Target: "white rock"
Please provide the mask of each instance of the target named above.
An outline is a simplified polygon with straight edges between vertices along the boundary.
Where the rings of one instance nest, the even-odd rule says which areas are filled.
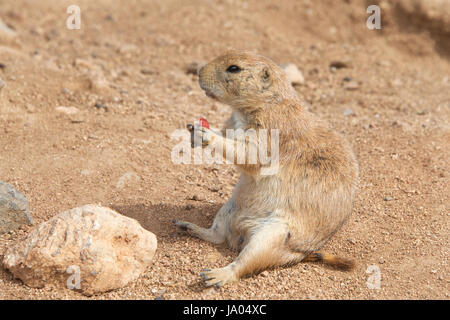
[[[0,78],[0,93],[1,93],[3,88],[6,87],[6,83]]]
[[[67,115],[73,115],[78,113],[79,111],[79,109],[75,107],[72,107],[60,106],[55,108],[55,110],[58,112],[63,113]]]
[[[343,84],[343,87],[348,90],[357,90],[359,87],[359,83],[356,81],[348,81]]]
[[[90,175],[92,172],[93,171],[86,169],[84,169],[81,171],[81,175],[86,176]]]
[[[140,276],[151,264],[157,245],[156,235],[143,229],[136,220],[121,215],[111,209],[94,205],[86,205],[59,214],[46,222],[41,224],[26,236],[7,249],[4,256],[3,265],[26,284],[31,287],[43,287],[48,284],[79,290],[84,294],[90,295],[123,287]]]
[[[6,25],[0,17],[0,34],[5,36],[9,38],[12,38],[16,36],[16,32]]]
[[[305,81],[304,77],[302,73],[297,67],[295,64],[283,64],[285,65],[280,65],[280,66],[285,72],[289,81],[290,81],[292,85],[301,84],[303,84]]]
[[[133,181],[137,182],[139,180],[139,176],[135,173],[131,171],[129,171],[122,175],[118,180],[115,188],[122,189],[128,184],[132,183]]]
[[[139,47],[133,44],[124,44],[119,47],[118,52],[122,54],[128,54],[135,53],[139,52]]]
[[[354,114],[353,110],[349,108],[345,108],[342,114],[344,115],[342,116],[349,116]]]

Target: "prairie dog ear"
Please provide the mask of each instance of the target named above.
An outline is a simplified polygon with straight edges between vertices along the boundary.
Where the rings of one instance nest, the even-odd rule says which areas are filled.
[[[271,86],[272,82],[272,75],[270,70],[268,67],[264,67],[261,72],[262,89],[266,90]]]

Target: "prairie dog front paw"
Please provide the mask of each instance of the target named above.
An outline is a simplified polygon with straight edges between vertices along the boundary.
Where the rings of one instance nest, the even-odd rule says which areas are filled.
[[[214,141],[215,137],[216,134],[211,130],[196,123],[195,125],[189,124],[188,123],[187,128],[191,133],[191,147],[195,147],[200,146],[205,147],[209,145]]]

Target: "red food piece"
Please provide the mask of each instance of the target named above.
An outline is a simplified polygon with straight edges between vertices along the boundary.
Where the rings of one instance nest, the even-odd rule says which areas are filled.
[[[201,126],[206,128],[209,129],[210,127],[208,121],[204,118],[200,118],[200,124]]]

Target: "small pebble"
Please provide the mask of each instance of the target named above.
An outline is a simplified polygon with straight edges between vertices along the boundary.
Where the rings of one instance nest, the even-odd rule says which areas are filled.
[[[58,106],[60,107],[56,107],[55,110],[60,113],[63,113],[67,115],[73,115],[78,113],[79,111],[79,109],[75,107],[74,107]]]
[[[391,85],[394,86],[398,87],[403,85],[403,81],[400,79],[395,79],[391,81]]]
[[[28,103],[28,104],[25,105],[25,107],[28,113],[32,113],[35,112],[36,109],[34,105]]]
[[[338,69],[347,68],[351,65],[350,64],[349,62],[339,61],[335,61],[331,62],[329,66],[331,70],[331,68]]]
[[[343,112],[343,116],[349,116],[354,114],[353,110],[349,108],[346,108]]]
[[[205,200],[205,198],[199,195],[196,194],[192,196],[189,200],[197,201],[201,201]]]
[[[6,24],[5,24],[1,18],[0,19],[0,34],[4,35],[10,38],[12,38],[16,36],[16,32],[12,29]]]
[[[357,90],[359,87],[359,83],[356,81],[347,81],[349,82],[345,82],[343,86],[346,90]]]
[[[155,73],[153,70],[147,69],[141,69],[141,73],[145,75],[151,75]]]
[[[109,109],[104,105],[100,103],[96,103],[95,106],[97,109],[104,109],[106,111]]]
[[[132,44],[124,44],[118,48],[118,52],[121,54],[127,54],[136,53],[140,50],[139,49],[136,45]]]

